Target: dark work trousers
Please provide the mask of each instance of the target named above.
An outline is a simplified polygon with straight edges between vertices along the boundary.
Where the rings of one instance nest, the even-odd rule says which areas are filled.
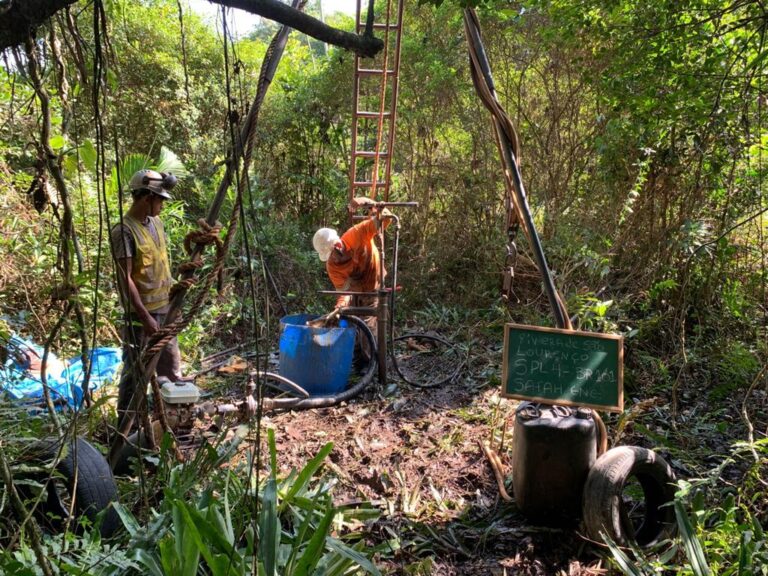
[[[132,316],[125,323],[123,330],[123,367],[119,384],[118,407],[118,423],[122,421],[124,414],[128,409],[136,386],[136,371],[142,369],[137,364],[139,355],[146,340],[141,322],[136,317]],[[180,360],[180,355],[177,338],[174,337],[166,346],[160,354],[156,369],[157,376],[164,376],[174,382],[181,379]],[[165,313],[151,315],[157,322],[158,326],[162,326],[165,319]]]
[[[351,307],[374,307],[373,316],[361,317],[371,331],[375,342],[377,337],[377,330],[378,318],[377,320],[378,297],[374,296],[352,296]],[[354,359],[353,361],[356,368],[360,370],[364,369],[370,362],[375,352],[371,350],[367,339],[358,329],[356,337]]]

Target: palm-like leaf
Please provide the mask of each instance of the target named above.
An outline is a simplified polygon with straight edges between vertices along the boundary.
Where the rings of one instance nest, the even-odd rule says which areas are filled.
[[[128,154],[122,158],[119,166],[113,167],[110,178],[107,184],[107,191],[112,196],[116,195],[120,188],[126,191],[128,182],[133,174],[138,171],[144,169],[151,169],[160,172],[170,172],[180,178],[188,175],[188,171],[182,162],[174,152],[165,147],[161,147],[159,158],[156,163],[148,156],[144,154]]]
[[[173,173],[175,175],[180,178],[188,175],[189,173],[185,166],[175,153],[166,147],[161,147],[159,158],[157,163],[151,168],[159,172]]]

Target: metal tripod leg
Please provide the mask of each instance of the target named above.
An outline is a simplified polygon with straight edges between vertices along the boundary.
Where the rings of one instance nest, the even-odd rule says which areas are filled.
[[[389,313],[389,296],[390,292],[385,290],[378,290],[377,328],[378,371],[380,385],[385,389],[387,384],[387,325]]]

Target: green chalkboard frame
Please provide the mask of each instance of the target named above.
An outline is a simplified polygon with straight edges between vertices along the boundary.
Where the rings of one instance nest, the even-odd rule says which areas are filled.
[[[502,371],[502,396],[511,398],[534,401],[543,403],[590,407],[595,409],[616,412],[623,412],[623,337],[619,335],[595,333],[509,323],[505,325]],[[584,343],[581,348],[586,349],[600,341],[599,347],[604,348],[607,343],[609,355],[603,355],[603,365],[612,368],[615,360],[615,370],[599,372],[600,363],[595,364],[595,357],[582,363],[590,368],[585,381],[585,386],[589,384],[606,392],[592,402],[577,401],[557,395],[553,391],[552,395],[534,394],[523,394],[518,391],[510,392],[510,378],[517,369],[510,370],[513,362],[518,362],[513,366],[520,366],[522,370],[529,370],[523,356],[509,350],[514,341],[512,333],[549,333],[556,336],[552,341],[564,342],[563,337],[578,339]],[[604,380],[605,374],[611,374],[612,379],[606,381],[597,381],[590,375],[600,374],[599,379]],[[580,360],[569,360],[567,366],[580,366]],[[541,392],[542,386],[535,385],[530,387]],[[571,382],[567,387],[582,385]],[[608,387],[617,389],[615,395]]]

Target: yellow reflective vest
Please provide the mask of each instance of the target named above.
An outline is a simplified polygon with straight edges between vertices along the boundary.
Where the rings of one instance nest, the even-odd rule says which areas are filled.
[[[172,281],[163,225],[159,218],[150,216],[158,236],[157,243],[146,226],[131,216],[125,215],[123,222],[130,230],[134,239],[136,252],[133,257],[131,275],[142,302],[147,310],[151,312],[163,308],[169,304],[169,292]]]

